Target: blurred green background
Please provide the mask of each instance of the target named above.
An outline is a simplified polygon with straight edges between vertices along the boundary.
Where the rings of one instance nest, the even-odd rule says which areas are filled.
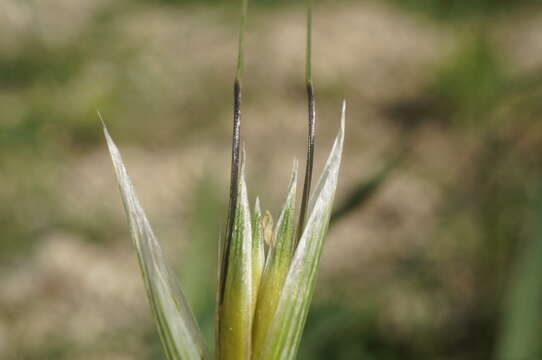
[[[347,140],[336,208],[325,251],[315,298],[299,359],[434,360],[542,360],[542,23],[542,3],[534,0],[325,0],[315,2],[314,73],[318,106],[318,140],[316,168],[320,169],[338,126],[341,99],[348,100]],[[189,300],[209,340],[212,334],[217,240],[225,227],[232,106],[231,88],[235,69],[239,1],[214,0],[0,0],[0,325],[0,358],[11,360],[52,359],[163,359],[147,303],[116,185],[96,113],[99,108],[124,155],[140,197],[171,261],[176,265]],[[250,7],[244,80],[243,135],[248,154],[249,197],[260,195],[264,207],[276,214],[285,194],[292,158],[304,158],[306,115],[304,84],[304,1],[253,0]]]

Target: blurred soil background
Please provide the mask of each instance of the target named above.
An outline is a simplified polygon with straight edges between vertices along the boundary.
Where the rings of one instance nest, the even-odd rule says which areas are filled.
[[[318,110],[316,175],[321,168],[338,127],[341,99],[348,101],[347,139],[335,214],[325,250],[314,303],[301,349],[299,359],[390,360],[542,360],[542,5],[539,1],[501,0],[324,0],[316,1],[313,58]],[[217,240],[225,225],[231,137],[232,87],[235,66],[240,1],[136,0],[0,0],[0,305],[0,358],[10,360],[57,359],[146,360],[163,358],[143,288],[114,176],[96,112],[99,108],[124,157],[145,209],[171,261],[175,264],[195,314],[212,345]],[[306,135],[306,103],[304,85],[305,10],[303,1],[255,0],[251,2],[248,28],[242,131],[248,154],[248,178],[251,201],[259,194],[264,206],[276,214],[285,192],[293,157],[304,159]]]

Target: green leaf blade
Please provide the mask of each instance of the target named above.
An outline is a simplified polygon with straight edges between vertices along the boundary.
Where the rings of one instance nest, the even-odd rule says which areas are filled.
[[[119,186],[133,241],[137,254],[148,298],[155,320],[164,351],[168,360],[196,360],[207,359],[207,351],[199,329],[176,278],[165,257],[143,209],[138,200],[132,183],[123,162],[120,152],[104,126],[104,132]]]
[[[317,271],[330,218],[334,196],[337,185],[344,141],[345,123],[345,104],[343,103],[340,129],[313,196],[311,200],[309,216],[295,253],[286,279],[281,294],[262,353],[258,360],[290,360],[295,358],[314,291]]]

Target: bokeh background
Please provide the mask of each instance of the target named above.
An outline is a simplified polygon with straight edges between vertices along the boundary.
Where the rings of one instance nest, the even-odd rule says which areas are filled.
[[[537,360],[542,359],[542,49],[542,5],[539,1],[501,0],[325,0],[315,2],[314,73],[318,105],[317,174],[338,128],[341,99],[348,99],[347,140],[335,211],[325,251],[314,302],[299,359],[390,360]],[[122,151],[143,204],[168,255],[178,271],[183,287],[208,338],[212,339],[217,240],[225,227],[232,109],[232,84],[235,66],[240,1],[168,0],[0,0],[0,358],[10,360],[57,359],[146,360],[163,358],[146,299],[112,169],[96,113],[99,108]],[[284,197],[293,157],[303,159],[306,139],[306,103],[304,87],[304,1],[254,0],[250,5],[244,78],[243,137],[248,153],[248,181],[251,200],[259,194],[265,208],[276,214]]]

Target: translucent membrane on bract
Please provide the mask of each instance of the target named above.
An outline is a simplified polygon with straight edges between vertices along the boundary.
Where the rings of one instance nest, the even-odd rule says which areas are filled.
[[[208,358],[201,334],[172,270],[168,264],[143,210],[138,200],[119,151],[104,125],[104,132],[119,185],[123,202],[128,219],[132,237],[137,253],[148,297],[157,326],[161,341],[168,360],[192,360]]]

